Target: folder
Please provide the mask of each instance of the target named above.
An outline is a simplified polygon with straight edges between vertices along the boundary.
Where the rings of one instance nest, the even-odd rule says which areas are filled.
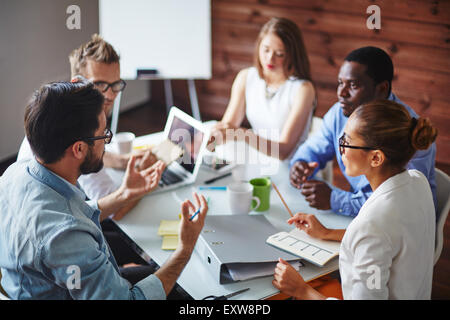
[[[197,242],[195,249],[201,259],[206,267],[219,284],[235,282],[232,277],[227,266],[234,267],[240,264],[276,262],[281,258],[287,261],[300,260],[296,256],[286,253],[266,244],[266,238],[278,231],[263,215],[212,215],[206,217],[205,224]]]

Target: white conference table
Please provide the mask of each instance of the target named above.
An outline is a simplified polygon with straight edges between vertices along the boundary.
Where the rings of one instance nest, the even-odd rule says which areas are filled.
[[[117,222],[118,226],[149,256],[161,267],[173,252],[161,249],[162,239],[157,233],[161,220],[177,220],[180,212],[180,201],[187,199],[193,201],[192,192],[197,186],[204,185],[204,181],[216,176],[221,175],[209,170],[202,165],[195,184],[173,190],[145,196],[134,209],[129,212],[123,219]],[[256,159],[259,164],[235,167],[236,172],[231,176],[219,180],[207,186],[225,186],[233,181],[233,177],[237,172],[240,179],[249,179],[255,177],[268,176],[275,183],[292,212],[314,213],[324,226],[331,228],[345,229],[351,221],[351,218],[337,215],[330,211],[322,211],[311,208],[299,191],[290,185],[288,178],[288,161],[283,162],[263,155],[244,144],[229,143],[216,149],[216,153],[224,158],[242,161],[243,150],[246,154],[247,161],[254,164]],[[243,299],[247,300],[264,299],[280,293],[272,284],[273,276],[263,277],[221,285],[208,271],[199,255],[194,251],[189,262],[181,274],[177,282],[187,293],[197,300],[209,295],[221,295],[231,293],[246,288],[251,289],[230,299],[238,300]],[[253,212],[249,214],[263,214],[275,228],[281,231],[290,231],[293,227],[285,222],[290,217],[276,192],[272,188],[270,199],[270,209],[265,212]],[[208,215],[217,215],[230,214],[227,198],[225,191],[202,190],[197,192],[210,197]],[[336,257],[323,267],[318,267],[305,261],[299,272],[307,282],[323,275],[338,270],[338,261]],[[162,132],[136,138],[134,146],[157,144],[163,137]],[[123,172],[108,169],[110,174],[116,179],[121,179]]]

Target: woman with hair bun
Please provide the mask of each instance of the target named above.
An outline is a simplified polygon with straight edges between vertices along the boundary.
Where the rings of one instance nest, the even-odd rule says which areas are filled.
[[[387,100],[377,100],[358,107],[351,115],[339,140],[340,151],[347,175],[354,176],[365,175],[374,191],[346,230],[334,230],[325,228],[313,215],[298,213],[287,221],[313,237],[328,240],[342,241],[340,250],[339,265],[343,299],[430,299],[431,295],[435,236],[435,210],[430,186],[425,176],[419,170],[406,170],[405,166],[417,150],[427,149],[436,139],[437,131],[426,118],[412,118],[403,106],[395,102]],[[305,283],[300,275],[281,258],[275,270],[273,285],[281,291],[300,299],[322,299],[326,297]]]

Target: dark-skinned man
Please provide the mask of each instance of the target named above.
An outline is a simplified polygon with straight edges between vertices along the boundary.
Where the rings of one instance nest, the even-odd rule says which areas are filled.
[[[322,126],[319,132],[312,136],[299,147],[290,162],[290,170],[289,177],[291,185],[299,189],[311,207],[322,210],[331,210],[337,214],[355,217],[364,203],[373,192],[365,176],[353,177],[346,176],[339,150],[339,141],[348,118],[358,106],[376,99],[388,99],[404,105],[413,117],[417,117],[417,114],[394,95],[391,85],[394,73],[392,60],[387,53],[377,47],[364,47],[352,51],[346,58],[339,71],[337,94],[338,100],[324,116]],[[436,206],[435,159],[436,147],[434,143],[429,149],[417,152],[413,158],[408,164],[407,168],[420,170],[428,179]],[[334,186],[330,186],[325,182],[314,179],[314,175],[319,169],[323,169],[328,161],[332,161],[336,157],[339,168],[351,186],[350,191],[345,191]]]

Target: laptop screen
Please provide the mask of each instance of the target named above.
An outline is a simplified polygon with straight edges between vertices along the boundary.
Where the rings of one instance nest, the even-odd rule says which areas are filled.
[[[168,137],[171,141],[179,146],[183,149],[183,156],[176,161],[184,168],[190,172],[193,173],[195,165],[197,161],[198,157],[204,137],[204,133],[200,131],[176,116],[174,116],[172,124],[169,131]]]

